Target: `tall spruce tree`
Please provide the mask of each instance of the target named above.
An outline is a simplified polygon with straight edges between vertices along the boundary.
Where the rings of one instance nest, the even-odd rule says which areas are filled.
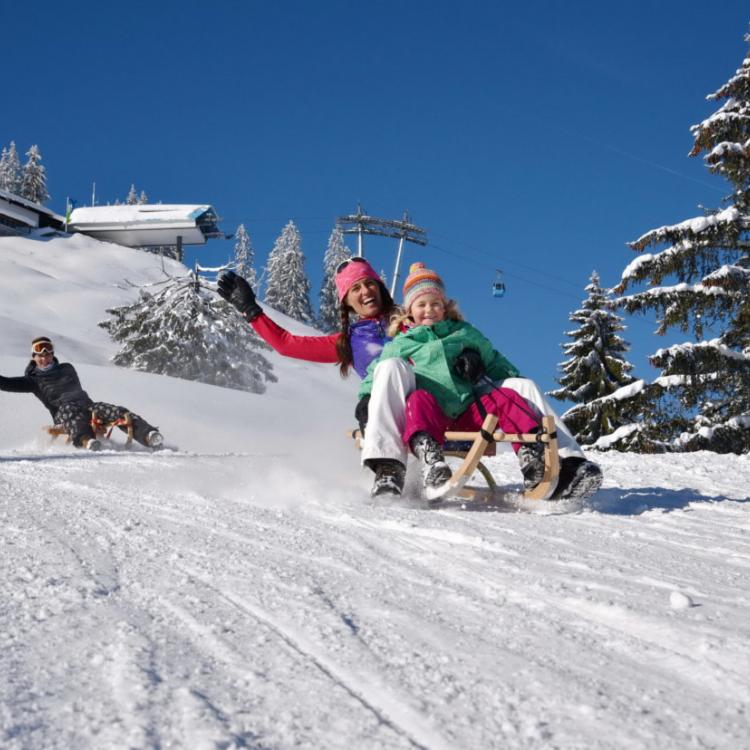
[[[319,327],[326,332],[330,332],[338,330],[340,326],[340,308],[335,281],[336,269],[340,264],[351,257],[351,253],[344,243],[344,237],[342,227],[337,224],[331,233],[323,262],[323,278],[319,295]]]
[[[254,265],[254,251],[250,237],[243,223],[238,226],[235,234],[236,242],[234,248],[234,253],[235,269],[237,274],[245,278],[252,288],[255,289],[257,285],[257,275]]]
[[[624,271],[617,291],[621,294],[639,282],[649,282],[652,288],[623,297],[618,301],[628,312],[656,311],[659,316],[658,334],[662,334],[675,327],[692,332],[694,340],[659,350],[648,359],[663,372],[653,383],[651,439],[681,450],[707,449],[722,452],[747,452],[750,447],[750,52],[735,75],[707,99],[724,102],[709,118],[691,128],[695,140],[690,156],[702,154],[708,170],[726,178],[732,188],[723,208],[705,211],[705,215],[649,231],[630,245],[636,251],[666,245],[663,250],[638,257]],[[707,331],[713,338],[703,340]]]
[[[32,145],[26,153],[27,160],[22,169],[21,188],[20,193],[22,197],[39,204],[44,204],[50,197],[47,189],[46,180],[46,172],[45,168],[41,163],[41,154],[37,145]]]
[[[200,287],[192,273],[186,277],[171,279],[157,292],[140,291],[138,300],[133,304],[106,310],[113,318],[99,323],[121,347],[113,360],[116,365],[257,393],[264,393],[267,382],[276,382],[271,363],[262,354],[271,348],[256,336],[233,307],[215,295]]]
[[[131,184],[130,188],[125,201],[125,205],[135,205],[139,204],[139,200],[137,191],[134,184]]]
[[[20,196],[22,183],[22,171],[20,161],[14,141],[11,141],[8,148],[3,148],[0,157],[0,189]]]
[[[289,221],[276,241],[266,263],[266,289],[264,301],[279,311],[291,317],[306,323],[312,322],[313,318],[309,297],[310,283],[304,271],[304,257],[301,247],[301,237],[293,221]]]
[[[550,396],[562,401],[571,401],[589,408],[573,408],[562,416],[580,444],[589,445],[630,421],[628,416],[619,414],[619,401],[615,399],[604,399],[635,380],[629,373],[633,366],[623,358],[630,345],[617,334],[625,329],[621,319],[614,311],[610,293],[601,287],[599,274],[594,270],[585,289],[587,296],[579,309],[570,314],[569,321],[579,324],[577,329],[565,333],[573,341],[562,345],[567,361],[558,364],[562,374],[556,381],[563,387],[549,392]]]

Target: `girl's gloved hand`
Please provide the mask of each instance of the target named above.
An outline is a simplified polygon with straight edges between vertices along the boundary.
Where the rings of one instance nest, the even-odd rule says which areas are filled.
[[[480,355],[478,351],[470,348],[465,348],[457,357],[454,364],[454,372],[461,378],[473,384],[483,377],[485,373],[485,368]]]

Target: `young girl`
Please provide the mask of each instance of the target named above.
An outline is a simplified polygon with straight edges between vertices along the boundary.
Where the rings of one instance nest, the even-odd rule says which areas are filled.
[[[388,333],[395,338],[384,347],[379,359],[400,358],[409,362],[415,372],[416,388],[406,399],[406,422],[402,439],[423,464],[423,478],[426,489],[437,492],[451,478],[451,471],[444,459],[442,444],[446,430],[468,431],[479,430],[483,421],[483,412],[498,415],[500,429],[506,432],[528,433],[538,431],[541,418],[537,410],[513,390],[492,385],[492,381],[518,376],[518,370],[475,328],[463,320],[454,301],[447,299],[442,279],[422,263],[414,263],[403,287],[403,314],[392,318]],[[535,487],[541,480],[544,472],[543,445],[513,443],[519,460],[526,490]],[[367,395],[372,387],[375,363],[372,363],[359,391],[360,398]],[[477,385],[482,379],[489,384],[485,388]]]

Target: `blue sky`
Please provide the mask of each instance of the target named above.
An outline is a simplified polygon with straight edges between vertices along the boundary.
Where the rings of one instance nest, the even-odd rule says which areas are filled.
[[[698,205],[718,206],[727,189],[688,153],[693,142],[688,128],[716,109],[705,97],[725,82],[745,57],[749,14],[746,2],[720,0],[711,7],[691,0],[656,2],[423,2],[142,2],[21,5],[3,1],[4,112],[0,122],[0,145],[15,139],[20,151],[38,143],[48,170],[52,208],[62,212],[67,195],[88,203],[95,179],[99,203],[124,198],[131,183],[157,201],[214,204],[227,232],[245,222],[261,266],[284,224],[292,218],[300,229],[316,303],[323,252],[336,216],[353,212],[359,201],[369,214],[398,219],[406,209],[415,223],[428,229],[428,248],[409,247],[406,261],[422,260],[442,274],[465,314],[510,359],[545,389],[553,388],[570,311],[578,307],[593,269],[611,287],[635,255],[624,244],[652,228],[698,215]],[[655,338],[655,318],[626,318],[635,376],[650,376],[645,355],[681,337]],[[394,241],[367,239],[365,254],[390,275],[395,257]],[[231,254],[233,243],[215,241],[187,253],[207,266],[223,261]],[[501,301],[491,297],[491,284],[497,267],[503,269],[508,291]]]

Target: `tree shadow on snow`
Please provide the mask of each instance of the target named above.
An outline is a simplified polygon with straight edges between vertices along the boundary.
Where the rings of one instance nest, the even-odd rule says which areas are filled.
[[[612,515],[627,515],[636,516],[652,510],[660,510],[666,512],[684,509],[693,503],[715,503],[730,500],[734,502],[750,502],[750,497],[740,499],[730,498],[720,495],[711,496],[703,495],[700,491],[687,488],[678,490],[659,487],[648,487],[644,488],[617,488],[601,489],[592,497],[581,502],[581,509]]]
[[[601,489],[590,498],[557,501],[529,500],[524,499],[520,492],[498,492],[489,499],[469,502],[458,499],[446,499],[430,507],[436,510],[447,510],[471,512],[509,513],[528,512],[549,515],[569,514],[584,511],[591,511],[609,515],[636,516],[650,511],[659,510],[666,512],[686,509],[691,503],[716,503],[729,500],[742,503],[750,502],[750,497],[738,499],[719,495],[707,496],[696,490],[686,488],[677,490],[658,487],[634,488],[620,488]]]

